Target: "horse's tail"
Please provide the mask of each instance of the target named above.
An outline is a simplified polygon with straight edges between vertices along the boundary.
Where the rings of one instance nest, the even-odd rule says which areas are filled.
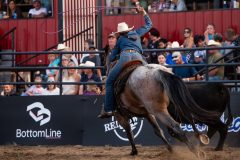
[[[158,73],[160,73],[156,77],[157,80],[162,83],[163,86],[169,98],[171,103],[174,105],[176,114],[181,121],[182,117],[183,117],[189,121],[192,125],[195,121],[199,121],[205,123],[213,123],[216,119],[220,117],[219,113],[202,109],[194,100],[191,95],[189,91],[182,80],[178,77],[166,72],[159,70]]]
[[[225,90],[227,93],[227,102],[226,106],[227,104],[228,116],[226,124],[228,126],[232,123],[233,119],[233,118],[230,105],[230,94],[227,88],[225,88]]]

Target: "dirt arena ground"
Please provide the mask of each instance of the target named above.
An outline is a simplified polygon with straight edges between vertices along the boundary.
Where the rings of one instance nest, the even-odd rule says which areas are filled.
[[[175,152],[171,155],[163,146],[159,147],[160,146],[149,147],[137,146],[140,155],[134,157],[129,155],[130,151],[130,147],[112,147],[108,146],[102,147],[94,147],[72,146],[0,146],[0,160],[119,160],[117,159],[124,160],[169,160],[192,160],[197,159],[187,148],[178,146],[174,148]],[[206,160],[240,160],[240,148],[235,148],[225,147],[224,151],[215,152],[212,148],[207,147],[202,149],[207,153]]]

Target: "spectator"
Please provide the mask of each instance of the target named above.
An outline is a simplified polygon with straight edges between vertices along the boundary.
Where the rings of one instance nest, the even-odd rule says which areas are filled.
[[[230,28],[228,28],[225,34],[227,40],[232,44],[229,45],[234,46],[240,46],[240,35],[238,35],[234,29]],[[238,55],[239,57],[240,49],[236,49],[232,51],[232,56],[233,54],[232,58],[236,58]],[[234,67],[232,74],[233,73],[235,69],[237,73],[240,73],[240,66],[235,67],[237,68]],[[238,58],[234,60],[235,63],[239,63],[240,62],[240,58]],[[240,78],[239,76],[238,78]]]
[[[75,56],[76,55],[70,54],[63,54],[62,57],[62,65],[63,67],[67,67],[69,62],[71,61],[74,62],[74,63],[77,67],[78,63],[77,60]],[[59,45],[58,43],[57,49],[53,50],[56,51],[66,52],[70,51],[69,47],[65,46],[65,45],[60,43]],[[67,70],[65,69],[62,70],[62,75],[63,77],[67,75]],[[56,77],[56,80],[60,79],[59,78],[59,71]]]
[[[194,46],[194,42],[193,33],[191,29],[189,28],[185,28],[184,31],[184,38],[185,38],[184,42],[182,46],[184,48],[192,48]],[[186,56],[186,62],[189,63],[192,61],[193,61],[194,57],[194,56],[192,51],[186,51],[182,53]]]
[[[8,3],[7,16],[4,18],[17,19],[23,18],[22,11],[16,6],[16,2],[14,0],[10,0]]]
[[[96,75],[92,69],[83,69],[83,73],[81,75],[81,82],[87,82],[91,80],[92,81],[97,82],[101,82],[101,81],[97,74]],[[86,61],[86,63],[80,64],[80,66],[85,67],[95,67],[95,63],[94,63],[90,61]],[[80,85],[79,90],[79,95],[83,95],[84,92],[87,91],[86,85]],[[99,85],[98,87],[100,87]]]
[[[60,62],[60,61],[56,54],[49,54],[48,57],[49,62],[50,62],[48,66],[49,67],[58,67]],[[58,70],[56,69],[47,69],[46,71],[47,77],[52,76],[56,79],[56,75],[58,75]]]
[[[200,35],[195,35],[194,38],[194,42],[196,47],[202,48],[205,47],[204,38],[204,36]],[[206,50],[197,50],[194,52],[194,56],[195,54],[201,56],[203,59],[204,62],[206,58]],[[191,61],[190,63],[192,63]],[[198,53],[195,53],[196,52]]]
[[[187,9],[186,5],[184,0],[171,0],[171,3],[169,11],[186,11]]]
[[[153,3],[152,1],[151,5],[148,6],[148,12],[151,13],[158,12],[160,3],[159,4],[159,0],[153,0]]]
[[[29,10],[28,17],[31,18],[43,18],[47,16],[47,9],[43,7],[42,8],[41,1],[39,0],[34,0],[33,5],[34,8]]]
[[[62,81],[63,82],[79,82],[80,80],[80,76],[77,72],[77,69],[67,69],[67,74],[64,75]],[[63,88],[62,95],[77,95],[78,91],[78,85],[70,84],[66,85],[62,85],[62,90]],[[76,67],[75,63],[73,62],[69,62],[68,65],[68,67]]]
[[[167,47],[167,43],[168,43],[167,39],[162,38],[159,40],[159,44],[158,48],[161,49],[166,49]],[[164,55],[164,57],[166,57],[168,53],[165,51],[160,53]]]
[[[108,70],[110,67],[109,54],[110,56],[111,52],[115,46],[116,44],[117,38],[115,34],[113,33],[112,33],[108,35],[108,42],[104,49],[105,51],[105,53],[103,54],[101,54],[101,62],[104,67],[105,65],[106,74],[102,74],[104,75],[107,75],[108,71]]]
[[[101,91],[99,87],[95,84],[88,84],[87,86],[86,84],[86,89],[83,94],[84,95],[100,95],[101,93]],[[90,80],[87,82],[94,83],[94,81],[92,80]]]
[[[194,67],[173,67],[173,73],[181,78],[185,81],[194,81],[195,79],[195,77],[193,77],[197,72]],[[174,53],[173,51],[172,57],[173,61],[175,61],[177,65],[181,65],[186,63],[183,61],[181,53],[179,51],[175,51]],[[197,80],[201,79],[201,76],[197,75],[196,78]]]
[[[160,39],[160,34],[158,30],[155,28],[151,28],[149,32],[150,41],[149,41],[148,45],[148,49],[158,49],[159,47],[159,41],[161,38]],[[157,64],[158,62],[157,57],[158,59],[158,55],[157,52],[150,52],[150,62],[148,63],[153,63]]]
[[[207,45],[209,40],[213,40],[214,39],[215,31],[215,25],[213,24],[208,24],[205,32],[204,33],[205,38],[205,42]]]
[[[203,55],[201,51],[195,51],[194,54],[194,59],[192,63],[193,64],[204,64]],[[195,67],[194,67],[196,71],[199,71],[203,69],[205,67],[203,66],[197,66]]]
[[[184,47],[182,48],[192,48],[194,46],[194,42],[193,33],[191,29],[189,28],[185,28],[184,31],[184,42],[182,46]]]
[[[161,55],[158,55],[158,64],[161,65],[166,66],[169,64],[166,63],[166,59],[164,55],[163,54],[159,54]],[[168,68],[169,69],[172,73],[172,68]]]
[[[167,8],[166,0],[159,0],[159,6],[158,11],[165,11],[169,8]]]
[[[223,38],[221,34],[220,33],[216,33],[214,36],[214,41],[218,42],[221,46],[219,47],[222,47],[223,43]],[[219,51],[221,52],[220,53],[223,55],[225,54],[225,50],[223,49]]]
[[[84,57],[83,61],[81,62],[86,63],[88,61],[90,61],[94,63],[96,67],[97,66],[101,66],[101,62],[100,57],[98,54],[90,53],[88,56]],[[89,47],[89,51],[95,51],[96,50],[95,46],[91,45]],[[97,75],[101,78],[102,77],[101,72],[101,70],[99,69],[97,69]]]
[[[48,84],[45,92],[44,95],[60,95],[60,90],[57,86],[56,84]],[[47,82],[51,83],[54,82],[55,82],[55,80],[53,76],[49,76]]]
[[[88,39],[84,41],[84,51],[89,51],[89,46],[94,46],[94,41],[92,39]],[[81,57],[80,63],[83,63],[83,59],[89,55],[90,54],[82,54]]]
[[[7,18],[6,15],[6,11],[3,4],[3,0],[0,0],[0,19]]]
[[[172,56],[172,52],[169,52],[166,57],[166,63],[170,65],[175,64],[176,64],[174,60],[173,62]],[[180,48],[180,46],[178,42],[176,41],[175,40],[172,44],[168,44],[168,48]],[[181,56],[181,57],[186,64],[187,62],[186,61],[186,57],[182,55]]]
[[[33,85],[29,88],[28,88],[26,92],[21,95],[23,96],[40,96],[45,94],[45,90],[42,86],[42,85],[37,83],[39,83],[43,82],[42,81],[41,75],[35,75],[34,82],[35,82],[38,84]]]
[[[17,94],[15,92],[13,85],[3,85],[2,88],[2,93],[1,91],[0,96],[17,96]]]
[[[210,71],[208,72],[209,78],[209,80],[220,80],[224,78],[224,66],[221,66],[217,67],[210,67],[209,69]],[[221,52],[220,54],[219,50],[210,50],[208,51],[209,55],[208,60],[208,64],[212,64],[216,63],[217,60],[222,57]],[[213,40],[209,40],[208,45],[208,47],[220,47],[221,45],[221,44]],[[217,64],[225,63],[224,62],[223,58],[221,61],[217,62]]]

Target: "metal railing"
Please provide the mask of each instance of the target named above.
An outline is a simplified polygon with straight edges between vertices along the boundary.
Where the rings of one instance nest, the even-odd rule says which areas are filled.
[[[15,42],[14,44],[15,40],[15,31],[17,28],[18,27],[14,27],[5,33],[0,37],[0,41],[5,39],[7,36],[11,35],[11,48],[12,52],[15,52],[16,48],[15,50]],[[7,61],[11,61],[12,62],[12,66],[15,66],[15,55],[11,57],[11,59],[4,60]]]
[[[95,84],[100,85],[105,83],[101,82],[94,82],[96,83],[90,82],[62,82],[62,71],[65,69],[101,69],[105,68],[103,66],[91,67],[84,67],[80,66],[76,67],[63,67],[62,64],[62,55],[65,54],[102,54],[105,52],[103,51],[75,51],[73,52],[51,52],[51,54],[59,54],[60,63],[59,67],[46,67],[48,66],[28,67],[19,66],[13,67],[0,67],[0,72],[3,71],[10,71],[15,72],[24,71],[39,70],[54,69],[59,70],[59,81],[57,82],[43,82],[39,83],[31,82],[0,82],[0,85],[8,84],[17,85],[26,85],[41,84],[46,85],[51,84],[55,84],[60,86],[60,95],[62,95],[62,85],[82,85]],[[163,49],[143,50],[146,52],[156,52],[160,53],[163,52],[184,51],[208,50],[214,50],[231,49],[233,50],[240,49],[240,46],[236,47],[218,47],[212,48],[214,47],[202,48],[180,49],[179,48],[169,49]],[[165,67],[192,67],[201,66],[205,67],[206,73],[204,74],[208,75],[209,69],[209,67],[230,66],[240,66],[240,62],[234,62],[230,63],[219,63],[207,64],[209,63],[203,64],[191,64],[173,65],[169,65]],[[240,86],[240,81],[239,79],[229,80],[219,80],[209,81],[207,77],[206,80],[202,81],[192,81],[187,83],[219,83],[234,84],[234,88]],[[2,52],[0,53],[1,55],[8,54],[23,55],[34,54],[38,55],[39,54],[43,55],[48,54],[50,53],[46,51],[42,52],[13,52],[15,53],[7,52]],[[217,62],[222,59],[222,60],[225,56],[224,56],[217,60]]]

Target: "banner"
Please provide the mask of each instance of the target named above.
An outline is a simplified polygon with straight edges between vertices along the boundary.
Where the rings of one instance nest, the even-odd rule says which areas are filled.
[[[33,97],[0,97],[0,125],[1,129],[0,136],[0,144],[39,145],[84,145],[88,146],[93,145],[129,145],[129,143],[125,131],[113,117],[105,120],[98,119],[97,116],[100,112],[104,97],[100,96],[37,96]],[[134,117],[131,121],[131,127],[137,144],[146,145],[158,145],[163,144],[161,139],[154,134],[153,129],[145,119]],[[231,107],[234,118],[233,125],[229,127],[226,143],[229,146],[240,146],[240,104],[238,100],[240,98],[240,94],[231,94]],[[184,131],[188,132],[192,132],[191,126],[183,123],[181,126]],[[171,143],[177,143],[167,133],[165,127],[160,124]],[[211,141],[215,145],[218,141],[218,135],[217,133]],[[198,126],[199,129],[203,131],[207,131],[207,126]],[[226,117],[223,115],[221,120],[225,121]]]

